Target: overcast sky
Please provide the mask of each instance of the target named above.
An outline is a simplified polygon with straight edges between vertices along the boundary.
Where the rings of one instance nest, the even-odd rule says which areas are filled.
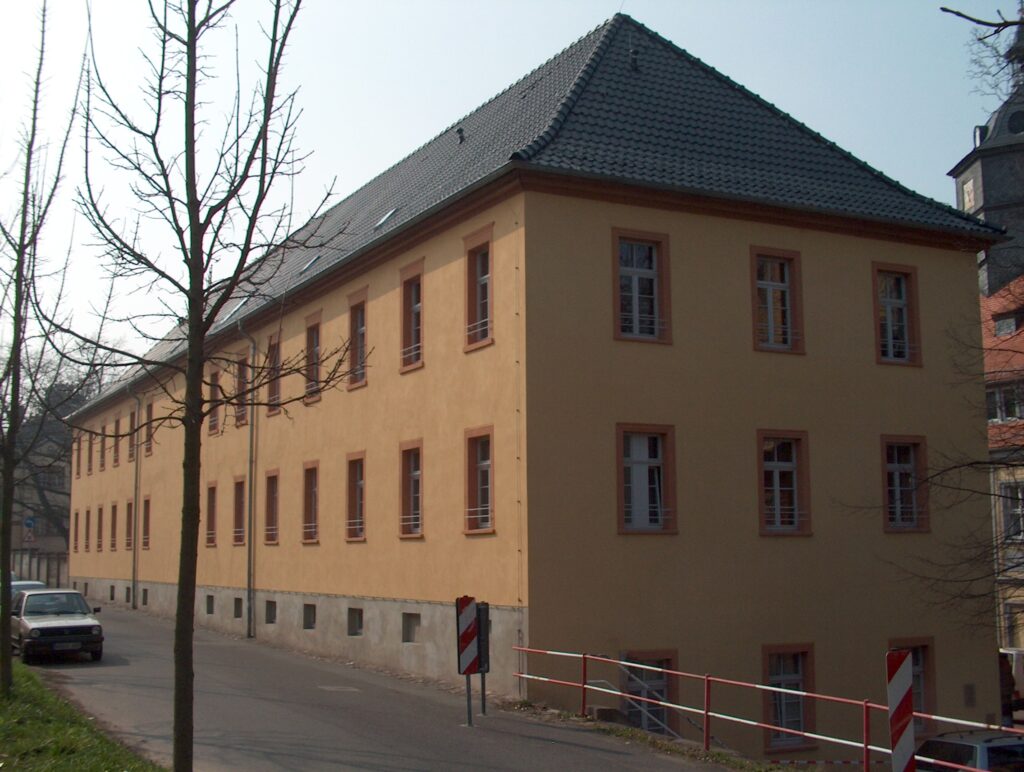
[[[558,0],[305,0],[286,66],[285,85],[299,88],[302,113],[297,144],[312,155],[302,176],[295,181],[296,225],[302,221],[334,178],[339,195],[351,192],[620,10],[719,70],[899,182],[941,202],[953,203],[953,183],[945,174],[971,147],[972,127],[985,121],[997,102],[976,92],[968,72],[971,25],[938,10],[943,2],[971,14],[992,17],[997,8],[1012,14],[1017,3],[1004,0]],[[38,36],[38,0],[7,1],[0,38],[0,170],[11,171],[23,122]],[[126,95],[136,94],[142,70],[137,48],[151,44],[143,0],[91,0],[99,61],[114,87]],[[55,130],[67,104],[85,40],[85,0],[51,0],[47,68],[48,127]],[[73,224],[71,195],[80,178],[81,156],[75,149],[68,166],[61,209],[48,235],[47,247],[59,251],[73,243],[76,257],[74,304],[83,308],[95,294],[96,260],[84,223]],[[264,0],[240,0],[236,15],[244,62],[258,57],[258,39],[251,20],[266,8]],[[225,73],[230,72],[234,33],[213,39]],[[10,198],[0,186],[0,210],[10,212]]]

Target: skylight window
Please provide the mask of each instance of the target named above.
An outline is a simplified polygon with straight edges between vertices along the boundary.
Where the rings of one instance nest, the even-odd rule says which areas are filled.
[[[304,272],[320,259],[321,254],[317,254],[310,260],[301,268],[300,273]]]
[[[235,306],[231,310],[224,318],[223,321],[227,321],[229,319],[234,315],[247,303],[251,296],[246,296]]]
[[[378,229],[397,211],[397,207],[388,211],[374,226],[374,230]]]

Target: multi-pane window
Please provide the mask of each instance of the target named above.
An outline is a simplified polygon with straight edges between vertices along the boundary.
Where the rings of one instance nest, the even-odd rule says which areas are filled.
[[[993,330],[995,335],[999,337],[1004,337],[1012,335],[1019,329],[1021,316],[1018,313],[1011,314],[993,317]]]
[[[272,337],[268,343],[267,358],[267,395],[268,409],[272,411],[277,409],[281,400],[280,382],[281,368],[281,354],[279,341]]]
[[[660,242],[622,237],[616,240],[615,271],[617,302],[615,317],[617,337],[652,340],[668,340],[669,324],[669,314],[665,267],[664,243]]]
[[[88,436],[87,463],[87,474],[92,474],[93,468],[94,435],[90,432]]]
[[[131,411],[129,417],[128,457],[129,462],[135,460],[136,444],[136,431],[137,417],[135,411]]]
[[[348,539],[360,539],[365,538],[365,476],[364,457],[350,457],[348,461],[347,476],[348,494],[346,532]]]
[[[73,528],[73,551],[78,553],[79,549],[79,511],[74,511]]]
[[[147,497],[143,502],[143,514],[141,528],[141,545],[143,549],[148,549],[150,546],[150,501]]]
[[[320,323],[314,323],[307,326],[306,333],[305,364],[305,394],[310,395],[319,393],[320,389]]]
[[[278,519],[278,477],[275,473],[266,477],[265,506],[264,540],[269,543],[277,543],[279,532]]]
[[[360,302],[350,307],[350,372],[349,379],[350,385],[361,384],[366,381],[367,334],[366,317],[366,302]]]
[[[1019,381],[989,386],[986,392],[987,417],[989,421],[1005,421],[1016,420],[1024,417],[1024,399],[1022,399],[1022,385]]]
[[[754,300],[755,344],[758,349],[781,351],[802,351],[799,309],[799,284],[798,257],[794,256],[754,253],[753,259],[754,281]]]
[[[133,548],[134,514],[134,504],[130,500],[126,505],[125,536],[125,548],[129,550]]]
[[[769,730],[769,745],[776,746],[803,744],[808,741],[800,735],[778,730],[786,729],[792,732],[804,732],[810,729],[807,711],[811,706],[802,696],[788,692],[773,692],[769,692],[771,709],[770,723],[779,729]],[[767,685],[780,689],[796,691],[810,691],[807,682],[808,652],[804,651],[768,653],[768,674]]]
[[[81,436],[77,436],[75,442],[75,473],[76,477],[80,477],[81,473],[82,451],[82,440]]]
[[[216,546],[217,491],[215,486],[208,486],[207,491],[206,524],[206,546]]]
[[[924,491],[921,484],[922,449],[920,444],[915,442],[891,442],[885,442],[886,502],[886,520],[888,528],[893,530],[910,529],[921,529],[925,524]]]
[[[664,436],[659,434],[625,433],[622,438],[623,512],[623,522],[626,530],[663,530],[670,513],[666,511],[664,491]]]
[[[760,452],[762,533],[806,532],[808,525],[806,502],[802,501],[802,475],[806,475],[806,470],[801,469],[803,444],[805,440],[797,436],[773,436],[761,434],[759,438]]]
[[[422,534],[422,461],[421,448],[417,446],[404,449],[401,455],[402,489],[402,503],[400,529],[401,535],[414,536]]]
[[[234,406],[235,420],[236,425],[246,424],[247,420],[248,393],[249,383],[249,363],[247,357],[240,357],[236,363],[235,378],[235,402]]]
[[[1024,540],[1024,484],[1017,483],[1000,484],[999,493],[1003,516],[1003,538],[1013,540]]]
[[[235,480],[233,488],[233,518],[232,543],[238,545],[245,543],[245,483],[241,480]]]
[[[103,551],[103,530],[104,526],[103,519],[103,508],[98,506],[96,521],[97,528],[96,537],[96,551]]]
[[[1003,607],[1003,620],[1004,628],[1003,632],[1004,636],[1003,645],[1007,647],[1016,648],[1021,648],[1024,641],[1024,606],[1018,603],[1006,603]]]
[[[91,510],[87,509],[85,515],[84,540],[84,547],[85,551],[90,551],[91,514]]]
[[[874,281],[876,296],[876,338],[878,361],[884,363],[897,363],[920,364],[920,349],[918,341],[918,326],[914,269],[876,265],[874,267]]]
[[[98,439],[99,447],[99,467],[100,471],[104,471],[106,464],[106,424],[101,425],[100,434]]]
[[[116,418],[114,424],[114,433],[112,450],[113,456],[113,464],[115,467],[119,465],[120,457],[121,427],[120,419]]]
[[[220,427],[221,390],[220,385],[220,375],[219,371],[214,371],[210,373],[209,382],[209,404],[208,425],[210,434],[218,431]]]
[[[423,356],[422,327],[422,276],[418,274],[408,279],[403,282],[402,297],[403,308],[402,321],[402,342],[401,361],[403,367],[409,367],[421,363]]]
[[[627,719],[630,724],[649,732],[666,734],[671,731],[668,724],[668,708],[646,700],[668,702],[668,675],[663,671],[671,668],[671,661],[667,659],[629,659],[633,662],[646,667],[626,667],[622,670],[625,676],[625,693],[636,699],[626,698],[627,710]],[[647,667],[659,668],[653,671]]]
[[[492,466],[492,441],[490,432],[469,437],[467,444],[467,498],[466,531],[489,530],[493,528],[493,489]]]
[[[110,551],[116,551],[117,547],[117,504],[112,504],[110,508]]]
[[[303,476],[303,520],[302,537],[303,541],[311,542],[318,540],[318,469],[315,465],[304,469]]]
[[[486,244],[469,251],[468,289],[468,303],[467,344],[473,344],[488,340],[491,336],[491,268],[490,245]]]

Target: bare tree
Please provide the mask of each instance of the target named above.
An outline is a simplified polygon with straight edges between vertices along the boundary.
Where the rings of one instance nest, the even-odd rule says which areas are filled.
[[[70,410],[67,400],[80,391],[81,381],[58,395],[53,385],[71,378],[67,361],[55,355],[47,342],[56,335],[54,327],[35,313],[41,306],[40,287],[48,278],[42,251],[41,237],[57,196],[70,137],[77,117],[77,92],[63,132],[51,148],[41,127],[46,35],[46,4],[40,14],[38,55],[31,85],[29,112],[14,167],[19,178],[11,183],[16,196],[11,211],[0,213],[0,316],[4,321],[5,348],[0,365],[0,642],[0,697],[9,697],[13,683],[11,661],[10,573],[13,521],[16,490],[39,474],[38,466],[42,454],[41,415]],[[86,365],[95,365],[91,356],[80,347],[75,356]],[[64,289],[58,282],[55,295],[59,298]],[[52,302],[53,307],[60,307],[60,299]],[[64,274],[61,265],[55,273]]]
[[[182,500],[174,649],[174,769],[191,770],[193,755],[193,644],[197,557],[199,538],[202,428],[228,404],[239,410],[257,401],[264,385],[291,372],[303,372],[308,388],[319,391],[336,385],[346,376],[347,343],[323,341],[283,361],[277,349],[256,353],[241,360],[216,352],[219,342],[241,333],[224,323],[242,305],[257,297],[249,309],[270,302],[275,276],[288,250],[314,242],[320,218],[289,236],[289,203],[277,184],[300,172],[305,157],[293,150],[298,111],[295,92],[282,93],[279,78],[302,0],[268,0],[257,84],[246,97],[236,31],[233,101],[217,100],[210,40],[226,33],[233,0],[149,0],[154,42],[145,52],[144,108],[134,109],[107,84],[94,53],[86,89],[85,176],[78,204],[100,242],[113,283],[144,288],[150,309],[141,315],[124,312],[113,322],[127,325],[136,339],[149,339],[156,344],[145,354],[113,346],[101,347],[132,368],[121,379],[159,393],[171,408],[152,421],[181,428],[183,447]],[[106,198],[111,180],[124,180],[130,211]],[[208,373],[223,370],[236,372],[233,388]],[[172,332],[151,338],[154,321]]]
[[[972,16],[952,8],[942,7],[941,11],[965,20],[974,25],[970,47],[970,66],[969,73],[975,81],[977,91],[987,96],[993,96],[1002,100],[1008,96],[1012,85],[1012,68],[1006,57],[1006,53],[1014,43],[1021,23],[1021,18],[1007,18],[1002,12],[997,10],[994,19],[985,19]],[[1024,8],[1022,3],[1018,11]]]

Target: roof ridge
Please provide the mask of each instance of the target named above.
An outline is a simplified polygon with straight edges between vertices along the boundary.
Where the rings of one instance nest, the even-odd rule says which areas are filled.
[[[589,31],[555,54],[494,95],[467,112],[392,164],[360,185],[321,214],[325,218],[330,212],[364,191],[374,183],[394,170],[477,113],[529,79],[603,27],[616,21],[622,14],[616,14],[616,16]],[[303,227],[316,218],[311,218]]]
[[[605,27],[600,39],[581,69],[569,90],[557,107],[549,123],[541,133],[525,146],[511,154],[510,160],[529,161],[545,148],[556,136],[584,90],[589,83],[592,76],[609,45],[613,33],[627,20],[633,21],[627,14],[617,13],[612,18],[600,25],[589,33]]]
[[[790,122],[812,138],[838,152],[856,165],[886,184],[915,199],[940,208],[964,221],[991,229],[992,225],[954,207],[926,196],[906,186],[877,169],[813,129],[803,122],[768,100],[739,83],[704,61],[635,19],[623,14],[617,14],[615,18],[623,17],[642,30],[657,42],[667,47],[671,52],[692,62],[729,86],[761,104],[781,118]]]

